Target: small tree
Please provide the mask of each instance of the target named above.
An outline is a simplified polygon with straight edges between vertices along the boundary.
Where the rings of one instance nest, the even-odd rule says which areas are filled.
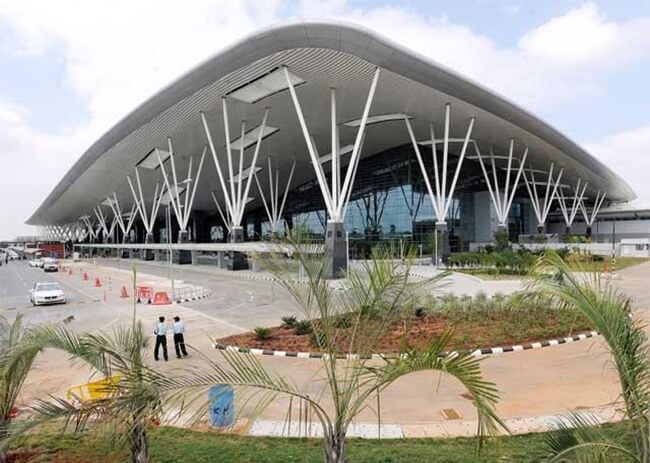
[[[42,344],[36,342],[33,331],[23,325],[23,317],[19,313],[11,323],[5,316],[0,316],[0,463],[8,463],[7,447],[5,441],[11,421],[19,393],[33,365],[35,358],[42,348]]]
[[[578,414],[570,415],[568,422],[559,423],[555,432],[548,434],[548,462],[627,462],[650,463],[650,348],[643,324],[633,313],[631,300],[610,286],[601,284],[598,274],[585,272],[577,272],[556,253],[549,251],[542,255],[536,266],[535,277],[530,283],[531,287],[545,297],[549,297],[566,306],[574,308],[588,319],[592,327],[600,333],[608,346],[620,383],[626,418],[620,425],[626,428],[625,435],[630,437],[622,442],[615,441],[605,435],[593,420]]]
[[[103,397],[93,400],[84,400],[78,396],[77,403],[71,403],[62,398],[54,398],[48,401],[40,400],[32,407],[33,416],[31,420],[18,423],[8,429],[10,439],[46,422],[55,420],[60,423],[62,432],[72,428],[76,433],[85,430],[90,420],[96,426],[108,425],[105,429],[115,432],[116,444],[128,443],[132,463],[149,463],[149,445],[146,428],[162,416],[166,397],[163,390],[159,389],[160,375],[146,366],[145,361],[148,344],[141,322],[136,322],[132,326],[118,327],[107,333],[88,334],[78,335],[64,327],[46,327],[39,330],[38,336],[34,337],[34,344],[60,349],[93,367],[97,373],[108,380],[96,391]],[[110,381],[111,377],[119,381]]]

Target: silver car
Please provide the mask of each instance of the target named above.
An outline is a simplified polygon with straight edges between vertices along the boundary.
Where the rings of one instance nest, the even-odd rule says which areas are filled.
[[[66,301],[65,293],[59,284],[55,282],[41,282],[33,284],[34,286],[30,292],[30,302],[34,305],[65,303]]]
[[[46,272],[58,272],[58,262],[56,259],[48,258],[44,258],[43,261],[42,267],[45,273]]]

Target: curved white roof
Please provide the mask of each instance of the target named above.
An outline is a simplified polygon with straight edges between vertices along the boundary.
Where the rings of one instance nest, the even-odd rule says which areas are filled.
[[[198,157],[207,141],[200,120],[200,110],[206,113],[217,148],[225,146],[219,98],[280,66],[286,65],[304,83],[296,87],[307,122],[321,154],[330,153],[329,87],[337,87],[339,94],[338,121],[350,121],[360,117],[375,67],[381,67],[381,72],[371,114],[409,114],[417,139],[427,139],[430,120],[440,127],[444,118],[444,103],[452,103],[452,137],[463,137],[469,117],[476,117],[473,139],[483,148],[494,147],[496,152],[505,152],[510,138],[515,138],[517,148],[529,147],[529,160],[536,169],[547,169],[551,162],[564,169],[563,183],[574,184],[579,177],[589,182],[588,195],[594,198],[598,189],[605,191],[609,200],[628,201],[636,197],[629,185],[607,167],[557,130],[511,102],[450,70],[359,26],[336,22],[300,22],[272,27],[254,34],[212,57],[142,104],[99,139],[84,153],[27,222],[33,225],[63,224],[74,221],[114,192],[127,203],[132,202],[125,175],[155,147],[165,148],[168,135],[172,137],[175,151],[187,162],[190,156]],[[260,124],[265,107],[271,108],[267,125],[280,130],[264,141],[258,165],[265,166],[267,156],[274,157],[274,165],[289,169],[294,158],[299,163],[294,180],[295,185],[313,178],[314,174],[291,100],[287,92],[280,92],[253,103],[229,98],[231,138],[238,138],[240,121],[245,119],[250,129]],[[367,128],[363,157],[409,142],[404,122],[394,121]],[[214,210],[209,191],[219,190],[212,160],[206,160],[194,209]],[[341,128],[341,147],[351,143],[356,132],[354,127]],[[142,174],[144,183],[151,185],[160,180],[158,170]]]

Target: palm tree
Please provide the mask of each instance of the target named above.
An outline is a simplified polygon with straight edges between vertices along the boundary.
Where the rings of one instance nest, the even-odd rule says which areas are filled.
[[[84,431],[90,421],[96,429],[106,424],[106,429],[114,432],[118,444],[128,443],[132,463],[149,463],[149,444],[146,429],[163,415],[164,392],[157,387],[161,375],[146,366],[145,360],[148,339],[143,330],[142,323],[138,321],[132,325],[114,328],[111,332],[104,332],[78,335],[62,326],[40,328],[35,344],[60,349],[72,355],[73,359],[80,360],[93,367],[96,374],[107,379],[97,390],[99,398],[92,400],[77,397],[76,403],[71,403],[62,398],[53,398],[47,401],[41,400],[32,406],[33,417],[29,421],[25,420],[8,429],[10,438],[14,438],[37,426],[54,420],[60,423],[62,432],[72,429],[76,432]],[[110,381],[116,377],[120,381]]]
[[[531,288],[543,295],[552,297],[557,303],[574,308],[588,319],[592,327],[600,333],[608,347],[620,382],[626,420],[622,424],[626,429],[626,440],[619,442],[607,437],[591,418],[572,413],[566,422],[559,423],[556,430],[548,435],[547,442],[549,449],[548,462],[594,462],[629,461],[643,463],[650,463],[650,351],[643,325],[633,313],[631,300],[610,285],[602,284],[598,275],[581,272],[566,264],[557,253],[549,251],[542,255],[534,269],[534,279],[530,282]]]
[[[323,388],[315,394],[268,369],[253,355],[221,350],[225,363],[207,359],[209,371],[194,371],[182,378],[164,378],[161,387],[170,390],[182,387],[186,392],[194,390],[202,394],[204,385],[224,383],[233,386],[242,400],[248,403],[256,391],[263,391],[263,397],[258,399],[257,412],[277,396],[290,397],[287,418],[290,427],[293,411],[299,410],[299,425],[308,425],[306,417],[313,416],[322,428],[325,463],[341,463],[347,461],[346,436],[351,422],[376,399],[386,387],[406,375],[417,371],[432,370],[455,377],[468,391],[477,410],[479,444],[484,436],[496,433],[499,427],[506,428],[494,411],[498,396],[495,385],[482,379],[478,359],[467,352],[443,355],[449,335],[433,340],[427,349],[421,352],[406,345],[402,353],[394,358],[373,358],[382,339],[395,322],[411,314],[425,287],[440,282],[444,275],[425,282],[414,282],[408,277],[415,258],[413,252],[404,264],[386,258],[390,253],[375,252],[372,260],[364,264],[361,270],[349,270],[343,290],[334,289],[327,279],[322,257],[302,253],[300,244],[293,243],[295,259],[304,270],[305,279],[298,281],[290,272],[291,267],[287,262],[270,258],[265,263],[302,309],[302,315],[311,325],[313,342],[322,352]],[[352,354],[342,359],[341,354]]]
[[[35,359],[42,346],[34,342],[33,332],[23,324],[23,317],[19,313],[11,323],[5,316],[0,316],[0,442],[6,437],[7,429],[11,422],[17,399],[23,385],[33,365]],[[8,462],[7,447],[0,445],[0,463]],[[22,355],[15,355],[19,350]]]

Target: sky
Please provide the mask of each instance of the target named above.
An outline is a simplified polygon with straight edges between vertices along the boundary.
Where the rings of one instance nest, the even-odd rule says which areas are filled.
[[[420,1],[340,0],[255,0],[175,0],[52,1],[0,0],[0,225],[0,240],[37,232],[24,223],[84,151],[130,111],[172,81],[223,48],[262,27],[296,19],[336,19],[361,24],[443,64],[497,92],[535,114],[587,149],[630,183],[641,199],[650,200],[650,25],[650,0],[575,1],[571,0],[424,0]]]

